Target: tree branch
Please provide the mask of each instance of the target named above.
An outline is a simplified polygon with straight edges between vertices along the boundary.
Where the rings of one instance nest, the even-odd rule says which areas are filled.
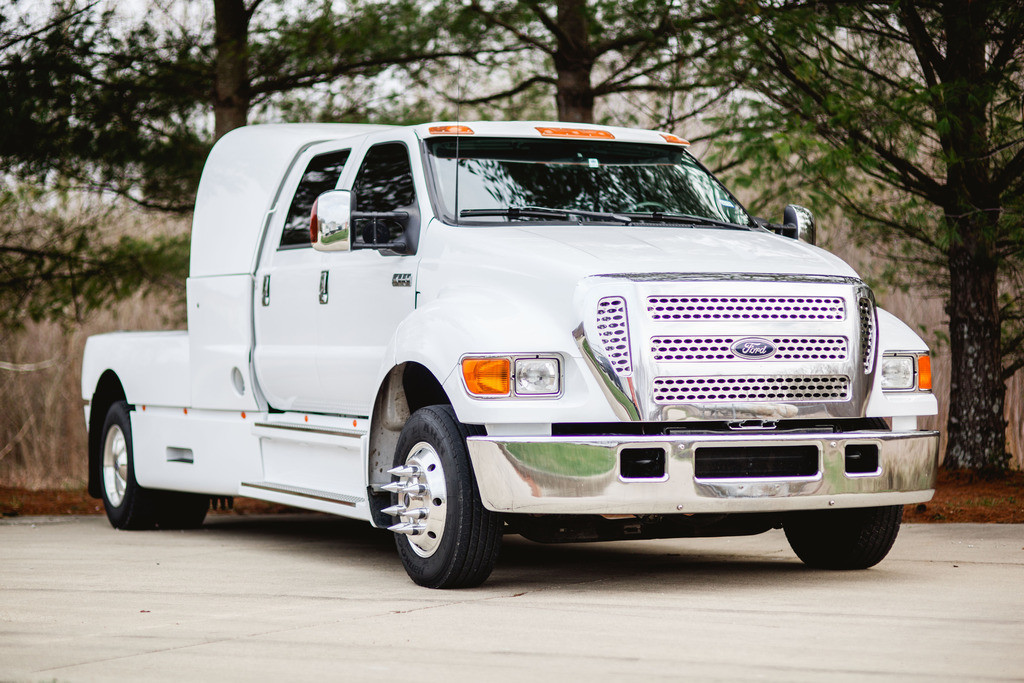
[[[482,104],[510,97],[520,93],[537,84],[541,83],[551,85],[555,85],[556,81],[552,78],[544,76],[534,76],[514,87],[494,94],[471,99],[461,99],[446,97],[450,101],[468,105],[477,104]]]
[[[537,49],[551,56],[555,54],[556,50],[546,45],[542,42],[524,33],[513,25],[501,19],[496,15],[482,7],[477,0],[472,0],[470,7],[482,16],[511,33],[521,42],[531,45]]]

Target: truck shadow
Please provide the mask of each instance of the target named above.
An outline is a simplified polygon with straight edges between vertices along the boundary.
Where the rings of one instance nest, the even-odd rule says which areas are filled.
[[[593,543],[539,544],[515,535],[506,535],[496,569],[482,589],[544,588],[612,581],[620,588],[634,586],[637,591],[652,585],[696,588],[703,586],[746,588],[753,590],[774,583],[797,587],[802,584],[821,586],[836,581],[850,581],[877,575],[882,569],[865,572],[824,572],[807,569],[785,546],[784,538],[764,536],[764,541],[753,544],[747,539],[737,539],[734,548],[722,539],[686,539]],[[305,559],[387,570],[387,574],[403,575],[391,534],[361,522],[323,514],[303,513],[295,514],[211,517],[203,528],[205,533],[229,536],[235,541],[244,536],[267,546],[267,550],[303,555]]]

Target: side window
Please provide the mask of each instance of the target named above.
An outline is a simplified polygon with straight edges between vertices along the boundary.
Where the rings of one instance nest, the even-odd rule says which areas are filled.
[[[335,189],[345,164],[350,154],[350,149],[319,155],[311,159],[300,181],[290,206],[282,234],[280,247],[293,246],[310,246],[310,216],[313,204],[317,197],[324,192]]]
[[[389,212],[408,209],[416,202],[408,150],[401,143],[386,143],[372,147],[367,153],[357,175],[354,186],[354,210],[361,212]],[[397,240],[404,233],[404,222],[393,218],[360,218],[353,221],[353,238],[356,243],[381,244]]]

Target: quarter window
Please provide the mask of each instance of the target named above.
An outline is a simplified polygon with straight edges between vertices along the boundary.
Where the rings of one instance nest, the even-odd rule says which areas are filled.
[[[335,189],[350,153],[350,149],[318,155],[311,159],[302,177],[290,206],[282,234],[280,247],[310,246],[310,217],[313,204],[319,195],[327,191]]]

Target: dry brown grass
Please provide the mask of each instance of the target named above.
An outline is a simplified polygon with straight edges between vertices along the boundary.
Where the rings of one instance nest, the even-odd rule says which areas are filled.
[[[29,323],[24,330],[0,342],[0,361],[24,366],[43,365],[35,369],[9,370],[0,368],[0,393],[3,397],[4,408],[0,417],[0,485],[32,488],[79,488],[86,483],[86,433],[80,383],[82,354],[86,338],[92,334],[123,329],[171,329],[184,326],[179,322],[185,315],[178,305],[137,297],[118,304],[113,310],[95,316],[85,324],[66,327],[56,323]]]

